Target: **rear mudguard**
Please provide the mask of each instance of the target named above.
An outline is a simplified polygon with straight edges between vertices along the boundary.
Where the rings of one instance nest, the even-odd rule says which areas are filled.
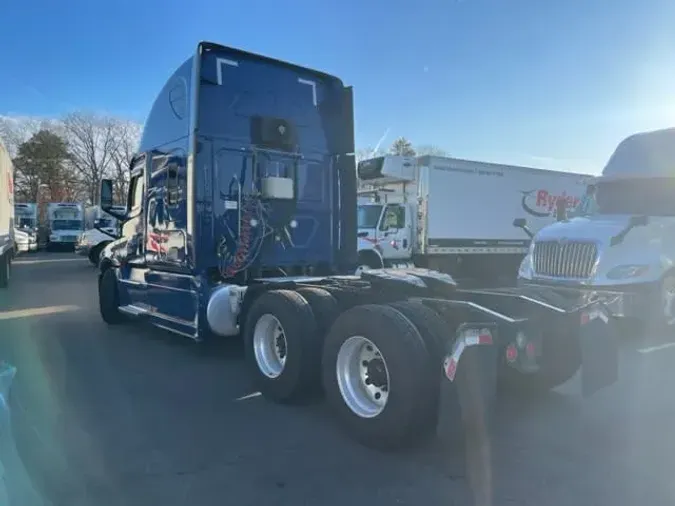
[[[497,324],[495,344],[500,362],[526,375],[531,374],[532,381],[539,381],[543,378],[551,385],[558,385],[582,368],[582,393],[587,396],[618,381],[618,336],[616,320],[608,308],[612,302],[599,298],[582,306],[558,296],[551,290],[533,290],[523,287],[462,290],[450,276],[431,270],[414,268],[410,269],[386,269],[371,271],[360,276],[382,294],[404,298],[418,298],[441,314],[452,329],[466,322],[488,322]],[[448,336],[450,347],[454,346],[455,336]]]
[[[505,363],[525,374],[532,373],[534,381],[539,371],[544,375],[555,374],[554,368],[563,368],[572,373],[559,372],[563,376],[570,376],[581,367],[582,390],[583,396],[588,396],[618,381],[618,334],[617,320],[609,309],[611,302],[600,299],[581,305],[561,307],[550,302],[524,295],[518,289],[500,290],[458,290],[454,295],[514,317],[518,321],[506,333],[500,328],[499,352]],[[525,340],[518,344],[516,337],[519,330],[525,334]],[[532,353],[521,353],[527,349]],[[556,298],[559,303],[566,302]]]

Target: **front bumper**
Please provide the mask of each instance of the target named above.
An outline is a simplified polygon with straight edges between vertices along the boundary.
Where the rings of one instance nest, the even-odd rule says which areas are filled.
[[[88,256],[91,249],[91,246],[88,244],[83,244],[79,243],[75,245],[75,253],[81,256]]]

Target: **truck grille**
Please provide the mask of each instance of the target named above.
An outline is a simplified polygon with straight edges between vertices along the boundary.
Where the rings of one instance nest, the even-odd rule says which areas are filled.
[[[536,275],[559,278],[575,278],[582,279],[590,277],[597,257],[597,245],[592,242],[575,242],[542,241],[535,243],[533,254],[534,271]]]

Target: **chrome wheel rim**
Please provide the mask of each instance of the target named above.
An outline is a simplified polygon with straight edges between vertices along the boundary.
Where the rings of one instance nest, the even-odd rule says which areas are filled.
[[[257,320],[254,330],[253,338],[254,356],[259,369],[264,375],[272,379],[279,377],[283,373],[287,358],[287,342],[284,330],[278,319],[273,314],[264,314]]]
[[[389,373],[385,359],[376,345],[368,339],[362,336],[351,336],[343,343],[338,352],[336,364],[336,370],[338,386],[344,402],[354,414],[362,418],[372,418],[377,416],[385,409],[388,399],[390,382]]]

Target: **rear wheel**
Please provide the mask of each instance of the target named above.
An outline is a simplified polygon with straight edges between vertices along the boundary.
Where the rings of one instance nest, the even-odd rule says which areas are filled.
[[[328,404],[346,431],[355,439],[368,446],[384,449],[406,446],[418,441],[422,434],[416,421],[421,397],[436,394],[429,390],[428,375],[430,358],[423,340],[415,326],[397,310],[389,306],[368,305],[355,307],[341,314],[335,322],[325,340],[322,363],[324,387]]]
[[[315,318],[317,326],[317,336],[322,341],[333,323],[339,314],[340,310],[337,302],[330,292],[321,288],[311,287],[303,287],[296,290],[301,296],[307,300],[311,308]]]
[[[124,322],[124,318],[122,314],[119,310],[119,293],[117,283],[117,278],[113,269],[108,267],[100,277],[98,286],[99,300],[99,308],[102,319],[108,324],[113,325]]]
[[[320,341],[317,337],[317,325],[309,303],[298,293],[288,290],[274,290],[262,294],[252,305],[246,318],[244,329],[244,340],[246,359],[257,387],[266,398],[282,403],[304,400],[320,388]]]
[[[424,371],[425,390],[429,393],[419,397],[418,415],[414,421],[420,430],[429,435],[437,423],[438,417],[440,386],[442,379],[442,360],[444,344],[448,336],[448,327],[437,313],[420,302],[414,301],[401,301],[389,304],[406,317],[416,328],[423,339],[429,355],[429,364]]]
[[[375,252],[371,251],[361,251],[358,255],[358,260],[357,267],[355,273],[356,275],[360,275],[362,272],[373,269],[380,269],[384,267],[382,260]]]
[[[93,265],[98,266],[100,258],[101,252],[105,244],[100,244],[91,248],[89,252],[88,257],[89,260]]]

